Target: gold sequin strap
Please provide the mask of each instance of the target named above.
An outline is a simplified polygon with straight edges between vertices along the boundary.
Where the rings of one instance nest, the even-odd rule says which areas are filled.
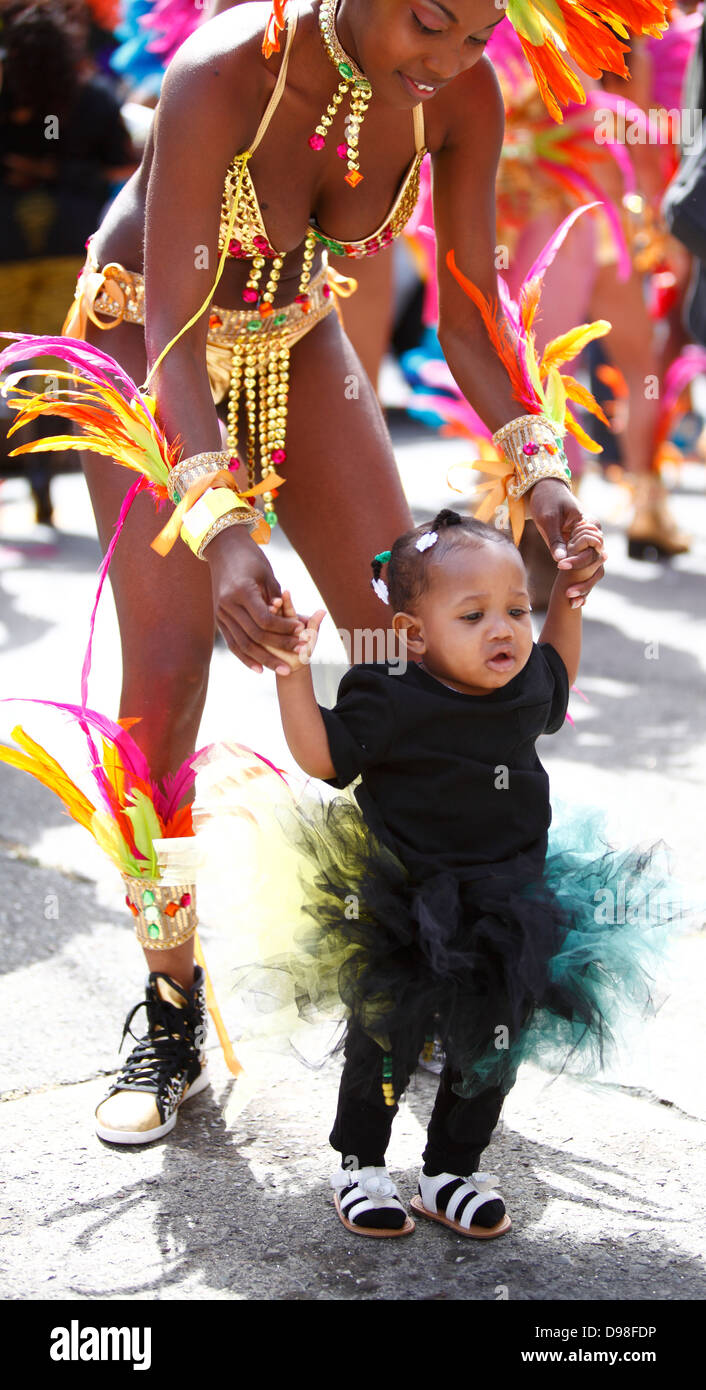
[[[272,95],[264,113],[254,139],[249,150],[250,156],[254,153],[262,139],[279,102],[285,85],[290,52],[297,25],[298,12],[294,9],[289,17],[289,25],[285,50],[280,69]]]
[[[250,151],[246,151],[240,157],[240,173],[231,208],[215,279],[202,305],[177,334],[172,338],[161,352],[151,368],[141,389],[144,393],[147,389],[155,372],[170,350],[210,307],[217,287],[222,275],[228,255],[228,248],[237,214],[240,195],[247,162],[250,157]]]
[[[413,122],[416,154],[421,154],[426,153],[425,138],[425,132],[423,107],[420,102],[413,109]]]
[[[237,216],[238,209],[247,163],[262,137],[278,103],[285,83],[289,53],[296,28],[297,16],[295,10],[291,17],[286,48],[276,85],[250,149],[237,156],[239,167],[239,174],[224,235],[216,276],[212,286],[204,302],[179,332],[170,341],[160,353],[149,372],[142,389],[146,391],[155,372],[173,346],[191,329],[211,305],[216,289],[219,283],[229,254],[228,250]]]

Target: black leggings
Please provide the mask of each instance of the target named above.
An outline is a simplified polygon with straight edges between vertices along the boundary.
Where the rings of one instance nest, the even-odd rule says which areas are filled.
[[[345,1062],[340,1086],[336,1118],[330,1137],[331,1146],[342,1154],[343,1167],[383,1166],[392,1126],[398,1107],[385,1105],[382,1089],[382,1050],[359,1026],[350,1022],[345,1046]],[[428,1139],[423,1158],[427,1171],[435,1174],[446,1172],[464,1176],[477,1170],[481,1154],[488,1144],[498,1121],[504,1098],[513,1084],[510,1078],[504,1087],[490,1087],[468,1100],[453,1093],[452,1086],[461,1076],[447,1065],[442,1073],[434,1107],[427,1131]],[[404,1092],[425,1039],[421,1036],[411,1047],[409,1038],[404,1048],[392,1046],[394,1088],[396,1097]]]

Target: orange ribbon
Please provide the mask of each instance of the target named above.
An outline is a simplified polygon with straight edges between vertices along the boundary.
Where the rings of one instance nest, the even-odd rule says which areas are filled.
[[[206,490],[213,486],[224,486],[235,492],[236,496],[244,500],[283,485],[285,480],[275,473],[270,473],[259,483],[241,492],[238,488],[233,472],[226,469],[218,470],[199,479],[192,484],[176,507],[168,522],[151,543],[151,547],[160,555],[164,557],[168,554],[179,536],[185,513],[190,509]],[[266,544],[270,537],[270,527],[264,517],[258,516],[258,522],[251,532],[252,539],[259,544]]]
[[[108,330],[115,328],[122,322],[126,308],[126,297],[124,292],[108,272],[126,273],[118,263],[110,263],[101,270],[84,270],[79,280],[75,298],[62,328],[62,335],[69,338],[85,340],[88,319],[99,329]],[[100,293],[104,293],[117,306],[118,314],[105,320],[98,317],[94,307],[96,298]]]
[[[232,1075],[237,1076],[241,1074],[243,1069],[235,1054],[222,1018],[216,999],[197,931],[194,936],[194,953],[196,961],[204,971],[207,1007],[215,1027],[218,1038],[221,1044],[225,1062]]]
[[[486,458],[472,465],[476,470],[493,475],[486,481],[477,485],[477,491],[486,493],[474,516],[480,521],[490,521],[497,507],[507,501],[509,517],[514,544],[518,545],[524,529],[525,519],[524,502],[522,498],[514,498],[508,495],[507,484],[515,478],[514,466],[508,466],[508,461],[504,458],[494,460]]]

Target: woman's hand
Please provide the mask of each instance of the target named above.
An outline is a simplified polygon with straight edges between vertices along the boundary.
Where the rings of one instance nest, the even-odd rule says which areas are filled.
[[[588,571],[566,592],[569,599],[578,598],[584,599],[604,573],[602,562],[605,558],[605,551],[586,547],[569,555],[568,547],[576,528],[587,520],[575,497],[565,484],[556,479],[544,479],[536,483],[531,489],[526,498],[528,512],[544,539],[554,559],[562,570]]]
[[[281,596],[274,599],[271,606],[271,611],[282,614],[286,618],[297,618],[305,624],[297,639],[297,648],[294,652],[273,648],[267,648],[282,661],[282,665],[276,668],[278,676],[288,674],[310,664],[321,623],[326,615],[325,609],[319,610],[310,617],[303,619],[295,612],[289,591],[284,591]]]
[[[261,548],[252,539],[244,526],[231,526],[219,533],[208,545],[204,553],[211,570],[216,620],[229,649],[252,670],[261,673],[265,667],[284,673],[290,669],[282,664],[287,653],[292,653],[300,643],[300,637],[305,625],[297,615],[284,617],[272,603],[281,596],[280,586]]]

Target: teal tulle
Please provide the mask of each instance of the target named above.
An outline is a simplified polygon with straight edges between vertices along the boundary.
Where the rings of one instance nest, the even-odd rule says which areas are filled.
[[[557,817],[543,871],[532,854],[461,877],[445,870],[414,882],[399,859],[369,832],[355,803],[345,796],[287,813],[286,836],[301,851],[306,923],[296,933],[296,949],[273,963],[278,980],[291,979],[300,1017],[311,1021],[338,1016],[353,1020],[411,1071],[416,1063],[419,1037],[432,1030],[441,1037],[450,1064],[461,1077],[454,1089],[468,1097],[493,1084],[509,1089],[523,1060],[550,1070],[596,1074],[612,1052],[627,1019],[650,1014],[656,980],[679,909],[674,905],[665,846],[616,851],[606,843],[598,817],[582,812]]]

